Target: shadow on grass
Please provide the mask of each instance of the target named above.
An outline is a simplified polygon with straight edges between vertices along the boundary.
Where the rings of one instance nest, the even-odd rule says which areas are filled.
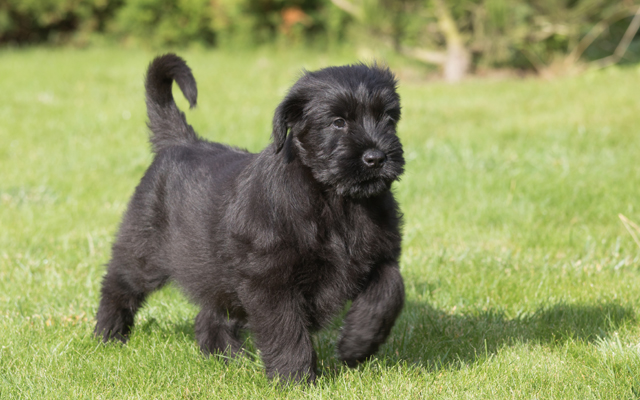
[[[143,333],[147,335],[158,335],[163,338],[178,337],[183,337],[195,340],[195,332],[193,319],[186,319],[179,321],[162,321],[153,317],[143,322],[137,322],[134,329],[138,334]]]
[[[489,357],[501,348],[521,343],[530,343],[551,346],[561,345],[570,341],[592,342],[607,336],[625,324],[635,320],[635,313],[631,307],[611,302],[595,304],[574,304],[560,303],[544,307],[532,313],[522,313],[512,318],[507,318],[502,312],[491,310],[467,313],[449,313],[434,308],[427,304],[407,301],[404,311],[393,332],[385,349],[386,355],[398,361],[405,361],[429,368],[455,367]]]
[[[474,311],[458,313],[452,313],[437,309],[425,303],[408,301],[388,340],[375,357],[384,364],[390,365],[400,362],[405,362],[430,370],[456,368],[489,358],[502,348],[520,343],[531,343],[553,347],[572,341],[592,342],[599,338],[606,337],[626,324],[635,322],[635,313],[631,307],[612,302],[589,304],[576,304],[558,303],[541,308],[534,312],[520,314],[510,318],[498,310]],[[326,377],[335,377],[345,370],[337,358],[335,348],[342,318],[338,318],[327,328],[314,335],[314,346],[318,355],[318,372]],[[191,318],[178,321],[160,321],[152,318],[137,325],[135,329],[148,335],[152,334],[164,337],[182,337],[187,341],[195,341],[194,326]],[[249,335],[245,347],[256,352]]]

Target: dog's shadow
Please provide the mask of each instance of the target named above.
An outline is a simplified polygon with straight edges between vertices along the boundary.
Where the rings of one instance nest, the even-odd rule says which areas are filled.
[[[374,357],[380,363],[390,365],[405,363],[428,370],[459,368],[494,356],[503,348],[520,344],[538,344],[554,347],[570,341],[593,342],[599,338],[606,338],[625,324],[635,322],[635,313],[631,307],[612,302],[570,304],[562,302],[545,306],[533,312],[523,313],[510,317],[497,309],[445,311],[436,308],[425,302],[408,300],[389,338]],[[344,313],[331,323],[329,327],[315,334],[313,339],[318,358],[318,373],[326,378],[334,379],[346,369],[337,359],[336,347]],[[165,337],[182,336],[185,341],[195,343],[193,319],[189,317],[174,322],[162,323],[152,317],[136,326],[136,330]],[[246,356],[256,358],[257,353],[250,334],[246,338],[245,347],[248,351]]]
[[[600,338],[606,338],[624,325],[635,321],[635,313],[631,307],[612,302],[605,302],[594,304],[576,304],[558,303],[543,307],[534,312],[520,314],[514,317],[508,317],[502,312],[492,309],[475,312],[447,312],[433,307],[426,303],[408,300],[403,312],[386,343],[374,357],[380,364],[387,365],[406,363],[425,370],[457,369],[494,356],[503,348],[520,344],[538,344],[553,347],[560,346],[569,341],[593,342]],[[338,320],[328,331],[318,335],[316,342],[320,374],[336,378],[342,369],[335,357],[335,339],[339,330]]]
[[[561,345],[569,341],[593,342],[600,338],[605,338],[627,323],[634,322],[636,314],[630,306],[624,306],[614,302],[607,302],[592,304],[579,304],[557,303],[540,308],[536,311],[508,317],[503,312],[493,309],[484,310],[479,312],[446,312],[424,303],[408,301],[403,314],[379,357],[388,357],[388,361],[399,362],[404,361],[431,370],[443,368],[456,368],[472,364],[478,360],[490,358],[504,348],[518,344],[538,344],[553,347]]]
[[[156,335],[165,338],[180,336],[192,341],[195,340],[195,336],[194,321],[192,317],[187,317],[178,321],[164,322],[154,317],[150,317],[150,318],[137,322],[134,328],[134,334]]]

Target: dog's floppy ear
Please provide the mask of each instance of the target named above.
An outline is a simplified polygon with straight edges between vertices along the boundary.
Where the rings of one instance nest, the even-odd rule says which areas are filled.
[[[289,130],[302,116],[305,100],[300,94],[292,90],[285,98],[276,109],[273,120],[273,126],[272,137],[276,150],[276,154],[283,150],[286,146],[285,153],[287,159],[293,158],[292,157],[290,146],[291,146],[291,138],[287,139],[287,134]]]

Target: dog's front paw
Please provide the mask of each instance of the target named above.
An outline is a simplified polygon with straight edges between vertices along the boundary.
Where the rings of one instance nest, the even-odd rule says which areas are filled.
[[[99,338],[104,342],[115,340],[125,343],[128,341],[131,330],[133,326],[134,318],[134,314],[130,309],[124,308],[119,309],[112,304],[108,299],[103,298],[99,307],[96,317],[97,322],[94,331],[94,337]]]
[[[118,341],[124,344],[128,341],[129,331],[131,331],[124,326],[107,326],[98,322],[94,330],[94,337],[101,339],[105,343],[113,340]]]

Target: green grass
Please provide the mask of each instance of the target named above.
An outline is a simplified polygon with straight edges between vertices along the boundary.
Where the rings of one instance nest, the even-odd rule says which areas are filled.
[[[640,251],[617,218],[619,212],[640,223],[640,70],[637,66],[589,72],[581,76],[554,80],[472,80],[457,86],[415,80],[421,71],[391,56],[390,66],[399,73],[404,116],[399,128],[407,160],[406,173],[395,189],[405,215],[402,269],[407,291],[406,306],[388,341],[372,361],[354,370],[343,369],[333,355],[340,320],[315,336],[321,376],[316,387],[277,387],[266,380],[259,358],[249,356],[228,365],[216,358],[206,359],[199,355],[192,330],[196,310],[173,285],[153,295],[140,313],[129,345],[103,345],[91,337],[101,281],[114,234],[131,192],[151,161],[146,131],[142,78],[152,52],[114,49],[74,50],[0,50],[0,398],[281,398],[640,399]],[[301,70],[357,61],[356,55],[341,50],[330,55],[301,50],[264,49],[237,53],[190,50],[181,52],[193,69],[199,85],[199,107],[186,115],[202,136],[259,151],[269,140],[271,113]]]

